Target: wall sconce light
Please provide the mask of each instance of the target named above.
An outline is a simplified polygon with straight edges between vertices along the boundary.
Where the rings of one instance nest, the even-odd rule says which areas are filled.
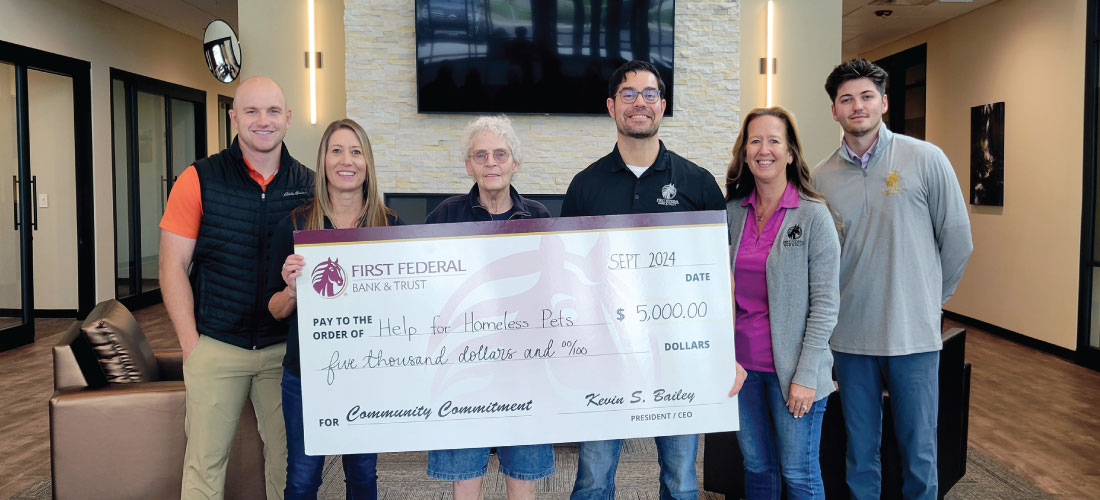
[[[773,85],[773,76],[776,72],[776,59],[773,54],[773,37],[774,15],[774,9],[773,0],[768,0],[767,5],[766,38],[766,58],[761,60],[761,72],[766,75],[766,107],[772,107]]]
[[[314,0],[307,0],[308,16],[308,39],[309,51],[307,55],[307,63],[309,70],[310,121],[311,124],[317,124],[316,78],[317,61],[320,59],[316,56],[315,35],[315,27]]]

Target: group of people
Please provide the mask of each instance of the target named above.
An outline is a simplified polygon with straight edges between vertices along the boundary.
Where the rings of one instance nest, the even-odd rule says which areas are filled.
[[[836,67],[825,82],[834,118],[844,130],[841,146],[812,171],[803,155],[793,115],[781,107],[752,110],[743,120],[727,172],[725,197],[711,173],[666,148],[657,133],[666,107],[664,82],[652,64],[630,60],[610,76],[606,105],[618,131],[614,150],[575,175],[563,199],[561,217],[725,209],[727,213],[735,318],[734,334],[737,374],[729,395],[739,397],[739,439],[748,499],[824,498],[818,451],[827,396],[839,387],[848,437],[846,478],[854,499],[879,498],[882,392],[888,389],[903,467],[903,489],[906,499],[937,498],[936,439],[941,306],[954,293],[972,249],[966,205],[950,162],[937,146],[890,131],[881,120],[888,107],[885,71],[866,60],[854,59]],[[396,225],[405,223],[382,202],[370,141],[361,125],[348,118],[331,123],[321,137],[315,174],[290,156],[282,141],[292,117],[279,86],[268,78],[254,77],[239,84],[230,114],[239,134],[230,147],[187,168],[173,187],[162,222],[160,279],[164,300],[184,353],[187,443],[182,498],[221,498],[228,454],[246,397],[252,400],[264,445],[267,498],[316,498],[325,457],[305,455],[295,287],[308,262],[293,252],[292,231]],[[551,217],[545,206],[521,195],[511,184],[524,159],[517,134],[506,117],[480,117],[468,125],[463,136],[466,172],[475,182],[469,193],[447,199],[427,216],[427,224]],[[696,499],[698,435],[656,436],[662,499]],[[581,442],[572,499],[613,499],[621,440]],[[455,499],[479,499],[490,448],[429,451],[427,475],[453,483]],[[496,448],[509,498],[534,498],[534,481],[555,473],[552,444]],[[343,455],[347,498],[377,498],[376,454]]]

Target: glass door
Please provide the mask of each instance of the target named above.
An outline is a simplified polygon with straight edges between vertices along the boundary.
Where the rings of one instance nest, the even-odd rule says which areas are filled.
[[[73,82],[71,77],[33,69],[27,69],[27,100],[29,108],[28,126],[30,143],[30,182],[31,228],[33,243],[34,308],[37,317],[76,318],[78,309],[78,289],[71,284],[78,282],[78,263],[72,257],[78,241],[76,227],[77,215],[76,198],[77,186],[74,174],[75,154],[75,135]]]
[[[138,91],[136,95],[137,141],[137,163],[135,200],[139,205],[137,222],[138,226],[131,228],[138,244],[137,283],[133,290],[133,295],[159,290],[158,270],[159,266],[159,222],[163,213],[169,188],[165,100],[164,96]]]
[[[218,101],[219,139],[219,150],[227,149],[231,145],[232,141],[236,134],[236,130],[230,117],[229,112],[232,108],[233,98],[218,94]]]
[[[205,92],[117,70],[112,68],[112,95],[116,248],[115,262],[116,274],[115,288],[117,298],[133,310],[160,302],[159,274],[159,223],[165,210],[169,193],[177,177],[198,158],[205,157]]]
[[[18,109],[15,65],[0,62],[0,179],[6,186],[0,192],[0,258],[10,272],[0,273],[0,335],[7,337],[25,337],[29,331],[33,337],[33,309],[24,301],[23,270],[27,267],[24,245],[29,237],[29,224],[25,224],[24,204],[22,198],[22,181],[19,156]]]
[[[889,100],[889,111],[883,116],[883,120],[891,131],[921,139],[925,138],[926,112],[926,74],[927,44],[923,44],[875,61],[875,64],[883,68],[890,76],[887,82],[886,94]]]
[[[171,137],[170,163],[173,182],[183,171],[197,160],[198,142],[201,139],[197,137],[198,123],[196,123],[199,112],[197,108],[198,104],[193,102],[169,98],[169,126]],[[201,138],[205,142],[205,137]]]
[[[132,223],[130,205],[126,200],[130,200],[134,195],[134,188],[131,183],[133,177],[130,173],[128,139],[130,125],[127,112],[128,107],[127,100],[128,96],[124,83],[120,80],[112,80],[112,125],[113,135],[112,140],[115,202],[114,207],[114,217],[116,222],[115,239],[115,268],[116,272],[115,289],[115,298],[123,298],[133,294],[132,281],[136,275],[131,265],[134,261],[130,238],[132,232],[123,228],[129,228]],[[125,226],[119,223],[125,220]]]
[[[95,257],[91,139],[90,63],[27,47],[0,41],[0,179],[5,185],[0,191],[0,251],[4,272],[0,274],[0,352],[35,341],[35,317],[77,317],[91,310],[95,301]]]

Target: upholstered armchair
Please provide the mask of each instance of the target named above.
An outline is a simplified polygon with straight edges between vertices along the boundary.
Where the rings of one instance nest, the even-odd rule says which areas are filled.
[[[184,428],[184,391],[181,351],[153,352],[135,319],[120,302],[109,300],[98,305],[84,321],[73,322],[53,350],[55,391],[49,402],[52,478],[54,499],[138,498],[145,499],[179,498],[186,439]],[[251,402],[245,404],[228,465],[225,499],[263,498],[265,493],[262,447]]]

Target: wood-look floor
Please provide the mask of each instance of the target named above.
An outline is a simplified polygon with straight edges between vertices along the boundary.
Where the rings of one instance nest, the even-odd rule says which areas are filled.
[[[1097,498],[1100,491],[1100,389],[1100,373],[1080,367],[1066,361],[971,328],[968,332],[966,357],[973,365],[969,437],[970,444],[1031,479],[1042,489],[1061,498]],[[37,322],[37,343],[0,354],[0,499],[6,499],[50,474],[47,400],[52,393],[52,361],[50,350],[69,321],[50,319]],[[135,313],[154,349],[179,348],[163,306],[154,306]]]
[[[1060,498],[1091,499],[1100,498],[1100,373],[1081,367],[1062,359],[968,327],[966,357],[973,365],[969,428],[969,444],[995,458],[1021,475],[1032,479],[1041,489]],[[948,321],[948,326],[967,327]]]
[[[36,323],[36,343],[0,353],[0,499],[6,499],[50,474],[49,443],[48,400],[53,391],[52,362],[51,350],[60,334],[73,321],[62,319],[38,319]],[[43,338],[42,332],[50,332],[49,336]]]

